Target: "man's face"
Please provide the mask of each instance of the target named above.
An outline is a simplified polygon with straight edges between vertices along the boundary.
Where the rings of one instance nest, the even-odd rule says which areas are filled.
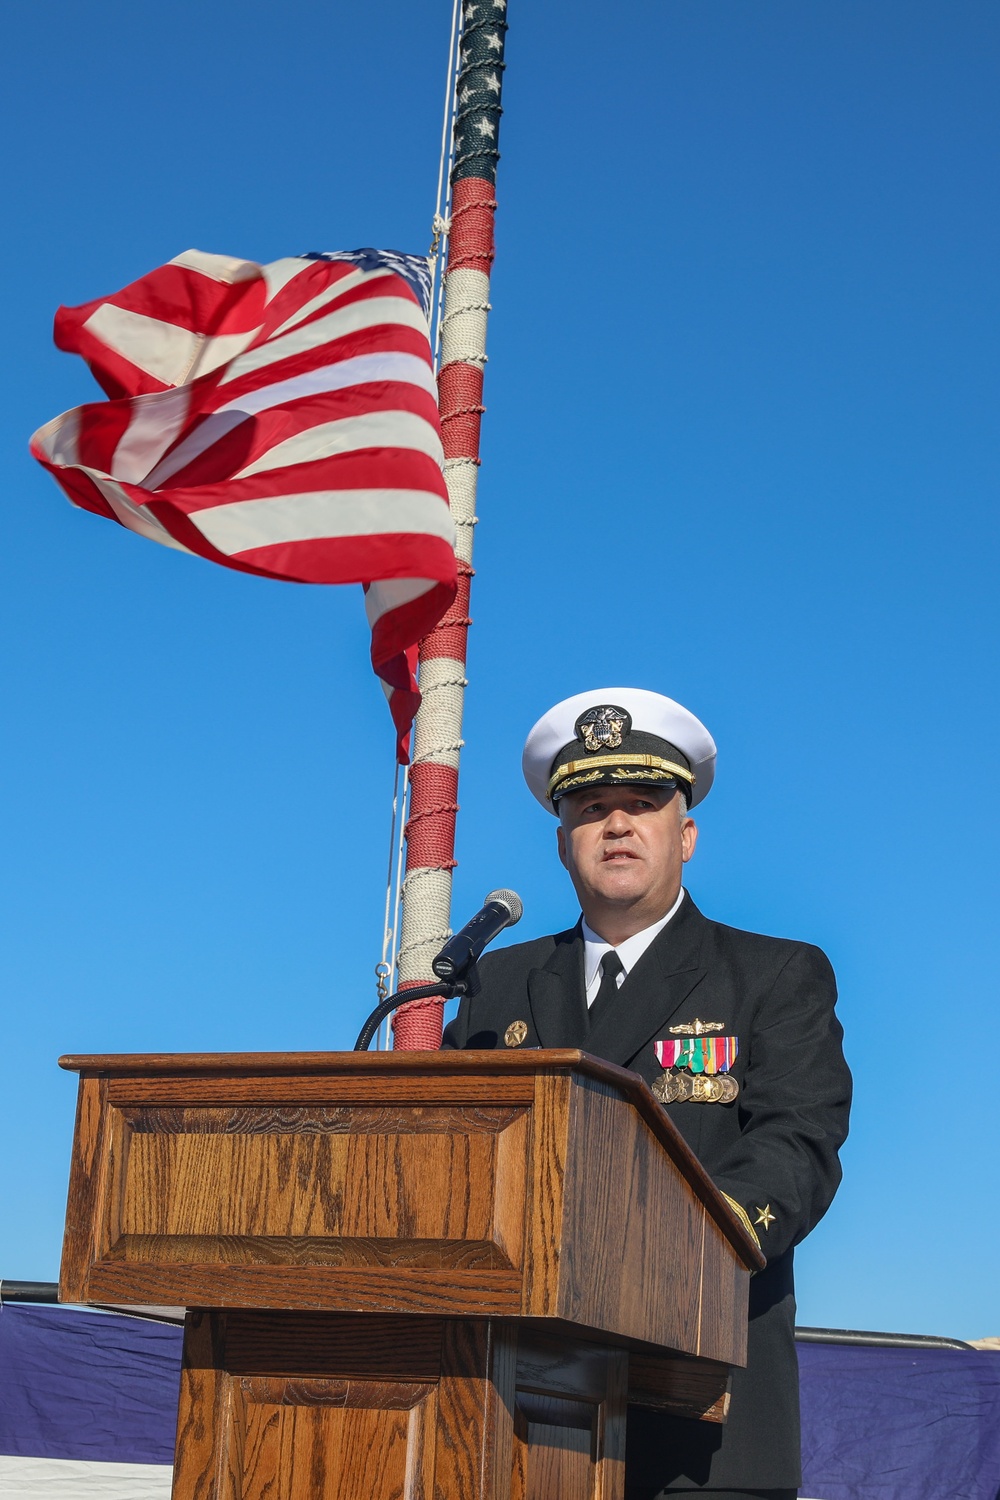
[[[661,919],[679,895],[683,864],[693,856],[698,832],[691,819],[680,820],[680,793],[645,787],[625,785],[570,792],[559,800],[560,825],[557,836],[560,859],[568,871],[588,923],[608,941],[616,943]]]

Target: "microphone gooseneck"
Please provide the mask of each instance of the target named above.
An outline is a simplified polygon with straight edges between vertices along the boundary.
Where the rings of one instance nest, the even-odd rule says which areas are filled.
[[[394,1010],[414,1000],[437,997],[447,1000],[465,992],[465,985],[460,983],[456,985],[439,983],[414,987],[410,989],[393,994],[379,1004],[370,1014],[362,1027],[354,1046],[354,1051],[367,1051],[376,1032],[384,1019]]]
[[[354,1051],[366,1051],[382,1021],[394,1010],[414,1000],[436,998],[447,1000],[461,995],[478,993],[479,985],[475,965],[486,945],[505,928],[518,923],[523,913],[523,904],[516,892],[501,888],[488,894],[480,911],[456,934],[448,941],[431,964],[438,982],[400,991],[381,1002],[366,1020],[356,1041]]]

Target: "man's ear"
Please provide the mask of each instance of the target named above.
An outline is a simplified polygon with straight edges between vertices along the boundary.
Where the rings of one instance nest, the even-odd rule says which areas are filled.
[[[565,832],[561,822],[557,828],[557,848],[560,861],[565,868],[568,868],[566,855]]]
[[[684,863],[688,862],[694,855],[698,837],[698,827],[691,818],[686,819],[681,831],[682,859]]]

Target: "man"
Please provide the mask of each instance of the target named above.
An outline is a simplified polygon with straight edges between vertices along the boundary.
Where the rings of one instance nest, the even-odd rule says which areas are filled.
[[[767,1257],[768,1266],[751,1280],[748,1366],[733,1375],[729,1421],[723,1426],[633,1410],[629,1414],[626,1492],[629,1500],[705,1492],[716,1500],[748,1495],[793,1500],[800,1480],[798,1383],[794,1336],[793,1249],[823,1216],[841,1179],[837,1152],[846,1135],[851,1083],[842,1052],[833,972],[823,952],[810,945],[743,932],[704,918],[681,885],[683,867],[694,855],[698,831],[688,812],[709,793],[717,749],[706,728],[682,706],[656,692],[613,687],[571,697],[545,714],[528,736],[522,765],[531,792],[558,818],[557,847],[582,907],[582,919],[572,930],[497,951],[481,960],[482,992],[464,1001],[445,1034],[444,1047],[485,1048],[508,1046],[579,1047],[644,1077]]]

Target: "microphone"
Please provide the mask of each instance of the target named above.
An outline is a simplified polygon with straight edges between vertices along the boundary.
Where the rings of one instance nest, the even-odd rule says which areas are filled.
[[[523,914],[523,903],[517,894],[508,889],[498,889],[488,894],[480,911],[457,933],[450,938],[432,962],[433,972],[438,978],[452,983],[468,975],[485,948],[504,928],[516,924]]]

